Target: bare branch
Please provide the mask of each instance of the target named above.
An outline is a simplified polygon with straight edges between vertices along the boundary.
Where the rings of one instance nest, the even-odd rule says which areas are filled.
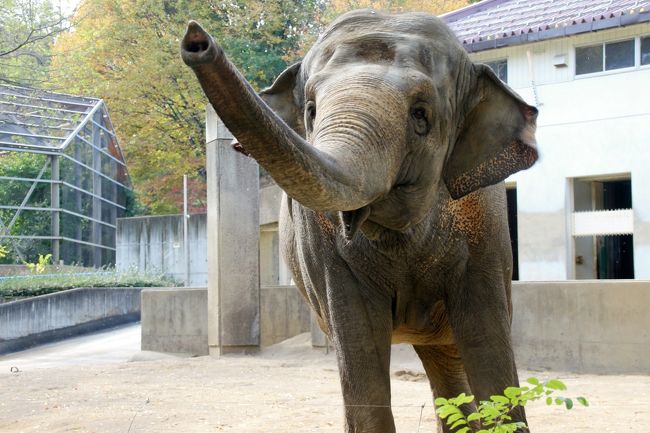
[[[60,15],[55,19],[50,21],[46,21],[42,23],[32,23],[26,36],[19,41],[12,47],[4,51],[0,51],[0,57],[7,56],[20,50],[25,47],[45,39],[50,38],[62,32],[69,30],[70,26],[66,24],[70,17]]]

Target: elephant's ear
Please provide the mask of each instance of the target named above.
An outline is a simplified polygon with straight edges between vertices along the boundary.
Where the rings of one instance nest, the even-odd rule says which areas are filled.
[[[537,109],[527,104],[516,94],[500,81],[487,65],[474,65],[478,77],[475,89],[477,95],[463,125],[458,138],[446,162],[444,179],[452,198],[457,199],[480,188],[498,183],[514,173],[532,166],[538,157],[535,139]]]
[[[259,93],[260,97],[272,108],[275,113],[285,121],[285,123],[301,135],[304,136],[304,124],[302,109],[296,102],[295,91],[297,82],[298,82],[301,63],[299,62],[290,66],[279,75],[271,86],[263,90]]]

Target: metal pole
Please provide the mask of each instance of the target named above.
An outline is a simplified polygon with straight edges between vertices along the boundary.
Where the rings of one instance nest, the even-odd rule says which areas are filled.
[[[91,242],[99,245],[103,245],[102,234],[102,228],[99,221],[102,221],[102,202],[99,197],[103,197],[102,190],[102,159],[101,154],[97,149],[101,148],[102,136],[101,130],[97,125],[101,119],[101,111],[95,111],[93,115],[98,117],[98,122],[92,123],[92,142],[94,146],[91,150],[92,154],[92,190],[93,194],[92,203]],[[102,248],[92,247],[92,263],[94,267],[98,268],[103,265],[103,253]],[[75,162],[79,164],[80,160]],[[74,144],[78,145],[78,141]]]
[[[55,265],[59,265],[60,255],[60,210],[59,212],[60,204],[60,183],[59,185],[60,176],[59,161],[58,156],[53,155],[50,156],[51,170],[51,180],[53,181],[51,184],[51,207],[53,210],[51,217],[52,245],[52,261]]]
[[[185,269],[185,287],[190,287],[190,256],[188,230],[189,221],[188,206],[188,179],[187,175],[183,175],[183,231],[184,247]]]

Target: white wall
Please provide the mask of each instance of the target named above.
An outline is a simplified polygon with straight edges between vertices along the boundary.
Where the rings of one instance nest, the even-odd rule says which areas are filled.
[[[573,278],[573,256],[568,215],[571,208],[571,189],[569,179],[575,177],[630,173],[632,181],[632,200],[634,211],[634,253],[635,279],[650,279],[650,175],[650,65],[622,71],[613,71],[588,77],[574,77],[574,46],[626,38],[650,35],[650,23],[568,38],[472,54],[474,61],[486,61],[508,57],[508,83],[532,105],[538,105],[539,111],[537,136],[541,159],[531,170],[513,175],[508,181],[516,182],[519,217],[519,263],[521,280],[560,280]],[[559,54],[567,54],[568,67],[557,68],[553,66],[553,58]],[[535,90],[531,85],[531,68],[536,81]],[[529,64],[527,51],[531,53],[532,62]]]
[[[120,271],[135,270],[158,273],[164,273],[182,283],[185,278],[185,255],[183,237],[183,215],[154,216],[123,218],[117,219],[116,244],[116,268]],[[190,287],[205,287],[207,283],[207,274],[208,270],[206,253],[207,249],[206,232],[206,214],[192,214],[189,219],[188,232],[190,249],[189,254],[189,265]]]

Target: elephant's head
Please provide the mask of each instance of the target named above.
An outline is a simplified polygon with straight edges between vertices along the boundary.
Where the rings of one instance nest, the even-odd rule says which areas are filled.
[[[222,119],[247,150],[265,168],[288,195],[314,210],[341,211],[349,236],[360,226],[372,233],[379,227],[402,231],[423,219],[446,187],[452,198],[459,198],[479,188],[497,183],[516,171],[530,167],[537,158],[534,138],[536,109],[528,105],[499,80],[488,67],[471,62],[453,34],[441,20],[426,14],[383,15],[366,10],[348,13],[337,19],[319,39],[303,61],[286,69],[272,85],[258,96],[225,58],[219,46],[195,23],[191,23],[182,45],[184,59],[195,71],[207,95]]]

